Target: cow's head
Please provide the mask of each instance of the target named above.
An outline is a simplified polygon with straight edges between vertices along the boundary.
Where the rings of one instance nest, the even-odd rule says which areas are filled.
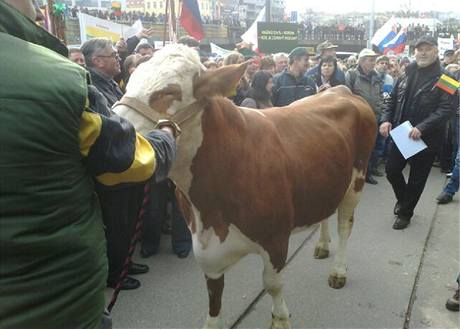
[[[198,54],[195,50],[183,45],[176,44],[167,46],[156,52],[152,59],[142,64],[135,71],[128,82],[126,96],[133,97],[143,102],[159,113],[172,115],[194,102],[218,95],[229,96],[236,90],[236,86],[246,70],[247,63],[227,66],[213,71],[207,71],[200,61]]]

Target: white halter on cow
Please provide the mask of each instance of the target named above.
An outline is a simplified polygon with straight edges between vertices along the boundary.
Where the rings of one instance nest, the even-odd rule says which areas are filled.
[[[181,45],[169,45],[157,52],[152,59],[138,67],[130,78],[126,95],[113,110],[132,122],[138,131],[145,133],[153,129],[158,117],[180,121],[182,133],[178,140],[177,158],[170,175],[178,187],[176,194],[192,235],[195,258],[206,276],[209,296],[209,314],[204,328],[223,328],[221,301],[224,284],[224,272],[249,253],[257,253],[262,257],[264,264],[263,280],[265,289],[273,298],[272,328],[290,329],[289,314],[282,292],[281,272],[286,262],[290,234],[294,231],[321,222],[321,235],[315,250],[315,258],[327,258],[329,251],[329,234],[326,219],[338,209],[338,223],[339,241],[335,262],[329,277],[329,285],[334,288],[344,287],[346,279],[346,245],[353,223],[353,213],[362,192],[368,159],[375,138],[376,128],[375,118],[368,104],[360,98],[352,95],[346,87],[336,87],[318,95],[301,100],[281,109],[276,108],[259,111],[236,107],[225,97],[233,92],[246,69],[247,63],[223,67],[214,71],[205,71],[195,50]]]

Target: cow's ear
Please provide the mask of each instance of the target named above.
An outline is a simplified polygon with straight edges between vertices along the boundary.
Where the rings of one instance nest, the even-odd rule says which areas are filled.
[[[245,72],[249,62],[225,66],[215,70],[209,71],[205,71],[194,79],[194,97],[198,100],[208,97],[219,95],[226,97],[229,96],[234,95],[239,82]]]

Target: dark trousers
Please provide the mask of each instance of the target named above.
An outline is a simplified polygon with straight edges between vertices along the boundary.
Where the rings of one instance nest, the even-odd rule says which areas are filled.
[[[98,194],[100,201],[105,229],[107,244],[108,270],[108,277],[107,282],[112,284],[118,282],[123,266],[125,260],[128,255],[130,241],[134,233],[135,228],[134,224],[139,212],[143,197],[143,185],[137,185],[111,190],[98,190]]]
[[[442,172],[451,172],[454,164],[455,155],[454,152],[454,146],[455,140],[454,133],[455,135],[454,128],[456,123],[454,121],[453,124],[451,118],[446,124],[445,134],[440,148],[439,157],[440,166]]]
[[[191,236],[185,220],[180,210],[174,193],[175,189],[175,185],[168,179],[151,185],[150,204],[147,208],[144,218],[144,222],[142,234],[142,241],[141,243],[142,249],[152,253],[156,253],[159,247],[163,222],[168,218],[168,204],[171,206],[169,214],[171,217],[171,222],[172,230],[171,234],[172,248],[173,252],[177,254],[186,251],[190,251],[192,246]]]
[[[396,146],[392,141],[386,165],[386,172],[387,178],[393,188],[397,201],[401,204],[400,213],[399,211],[400,217],[411,218],[413,215],[414,210],[423,191],[435,158],[435,153],[428,149],[421,152],[406,160],[402,155]],[[406,182],[402,172],[408,162],[410,166],[409,180]]]
[[[371,153],[370,160],[369,159],[368,167],[367,176],[372,176],[372,172],[378,168],[379,161],[382,157],[384,152],[385,144],[385,138],[377,131],[376,139],[374,147]]]

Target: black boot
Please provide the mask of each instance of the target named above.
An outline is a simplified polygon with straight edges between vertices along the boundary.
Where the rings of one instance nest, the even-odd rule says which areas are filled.
[[[393,225],[393,229],[397,230],[401,230],[406,228],[410,223],[410,218],[407,218],[400,215],[398,215],[396,219],[396,220]]]
[[[459,290],[458,288],[453,296],[454,297],[449,298],[446,303],[446,308],[452,311],[457,312],[459,311]]]
[[[436,199],[438,204],[446,204],[451,202],[453,198],[453,196],[452,195],[445,192],[442,192]]]
[[[139,288],[141,284],[140,285],[140,281],[131,277],[127,276],[122,280],[120,290],[131,290]],[[118,282],[108,282],[107,285],[107,287],[114,288],[116,287],[117,283]]]
[[[370,175],[366,177],[365,182],[370,184],[374,185],[378,184],[377,180]]]

